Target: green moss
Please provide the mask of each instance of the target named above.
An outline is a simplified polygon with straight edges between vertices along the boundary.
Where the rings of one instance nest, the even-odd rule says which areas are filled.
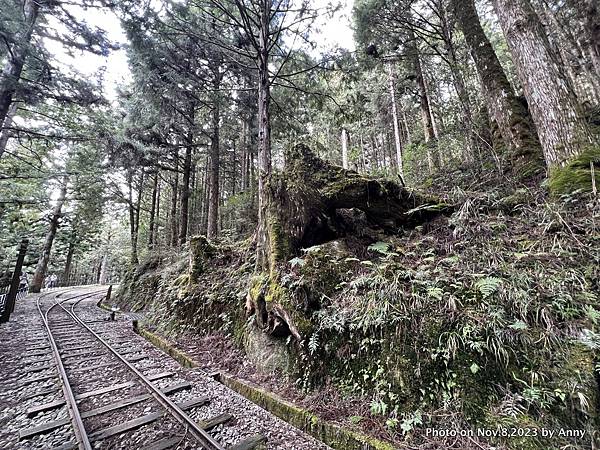
[[[270,249],[269,262],[271,271],[274,271],[277,263],[285,261],[291,256],[291,245],[282,228],[281,224],[280,224],[276,214],[270,212],[267,222],[269,241]]]
[[[289,292],[279,283],[276,277],[271,277],[269,281],[269,286],[265,296],[265,301],[268,303],[278,303],[284,305],[288,303],[289,296]]]
[[[550,194],[555,195],[568,194],[580,190],[586,192],[590,192],[592,188],[591,168],[590,164],[593,164],[595,171],[595,182],[598,190],[600,190],[600,146],[592,146],[583,151],[580,155],[575,158],[563,167],[552,168],[548,183]]]
[[[193,284],[197,282],[199,277],[205,272],[207,261],[216,255],[216,248],[203,236],[195,236],[190,239],[190,255],[189,282]]]
[[[325,421],[309,411],[299,407],[276,396],[255,385],[222,374],[219,379],[223,384],[237,392],[268,411],[320,440],[334,449],[347,450],[393,450],[394,446],[379,440]]]
[[[263,274],[256,275],[251,278],[249,288],[249,293],[252,300],[255,301],[262,295],[264,295],[264,290],[268,282],[269,278],[267,274],[261,273]]]

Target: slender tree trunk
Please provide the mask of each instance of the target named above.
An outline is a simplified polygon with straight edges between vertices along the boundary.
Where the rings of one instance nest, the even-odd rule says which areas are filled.
[[[72,268],[72,261],[74,253],[75,245],[73,241],[74,240],[70,240],[66,258],[65,265],[62,278],[63,282],[62,281],[63,286],[68,286]]]
[[[172,190],[171,202],[170,217],[171,221],[170,226],[170,240],[169,242],[172,247],[176,247],[177,245],[178,230],[177,217],[177,207],[178,199],[179,183],[178,160],[179,156],[176,150],[175,159],[175,171],[173,175],[171,184]]]
[[[42,252],[37,264],[34,274],[31,287],[32,292],[36,293],[40,292],[46,272],[53,244],[59,225],[59,221],[61,217],[62,208],[66,200],[67,188],[67,179],[64,179],[55,207],[53,209],[48,229],[42,250]]]
[[[474,0],[451,0],[453,10],[464,36],[475,64],[477,72],[481,81],[488,109],[493,119],[498,126],[502,140],[511,160],[511,166],[517,176],[526,177],[539,172],[543,166],[541,149],[537,133],[525,104],[516,97],[500,63],[480,23],[475,6]]]
[[[247,167],[248,163],[247,156],[247,151],[246,144],[247,146],[246,125],[246,121],[243,117],[241,121],[240,140],[240,161],[241,165],[240,172],[241,177],[240,182],[240,189],[243,193],[246,189],[247,177]]]
[[[181,188],[180,208],[179,234],[178,239],[179,245],[184,245],[187,239],[189,212],[190,184],[190,179],[192,164],[192,158],[193,138],[191,130],[186,139],[187,143],[185,153],[183,168]]]
[[[582,116],[573,88],[564,73],[552,50],[546,34],[539,19],[528,0],[494,0],[494,4],[501,26],[506,37],[513,60],[530,108],[532,117],[536,125],[546,162],[549,168],[563,165],[581,152],[582,149],[592,141],[590,133]]]
[[[269,262],[269,236],[267,224],[267,182],[271,172],[271,138],[270,103],[269,54],[269,38],[271,9],[269,0],[261,0],[261,6],[259,39],[258,72],[259,81],[258,88],[258,127],[259,131],[258,164],[258,201],[257,252],[256,264],[258,269],[267,269]]]
[[[348,133],[346,129],[342,128],[341,136],[342,146],[342,166],[344,169],[348,169]]]
[[[26,59],[28,54],[33,30],[38,16],[40,3],[39,0],[25,0],[23,8],[24,18],[23,26],[15,35],[15,43],[10,50],[0,78],[0,124],[4,123],[17,88]]]
[[[425,138],[425,142],[428,143],[436,140],[428,94],[423,74],[421,60],[421,59],[415,44],[414,50],[413,63],[419,95],[419,103],[421,111],[421,117]]]
[[[396,166],[398,175],[404,183],[403,157],[402,152],[401,134],[399,122],[397,102],[396,103],[395,80],[395,75],[394,68],[391,63],[387,65],[388,71],[388,85],[391,102],[394,133],[394,138],[396,153]]]
[[[210,188],[208,202],[208,213],[207,238],[211,240],[218,236],[219,222],[220,176],[220,107],[218,93],[221,81],[221,75],[217,68],[214,74],[214,79],[215,99],[212,114],[212,124],[213,134],[211,140],[209,160],[210,164],[209,173],[209,180]]]
[[[131,265],[137,265],[139,262],[137,245],[138,235],[136,227],[136,217],[135,204],[133,196],[133,173],[132,169],[128,169],[128,175],[127,179],[128,187],[128,206],[129,214],[130,236],[130,261]]]
[[[427,144],[427,153],[429,170],[432,171],[440,166],[439,161],[439,156],[436,143],[437,137],[435,132],[432,113],[426,84],[423,71],[421,56],[413,34],[409,36],[411,43],[410,52],[418,91],[422,125],[424,130],[425,143]]]
[[[159,169],[156,169],[153,179],[153,185],[152,194],[150,215],[149,219],[148,240],[148,249],[153,249],[155,245],[155,232],[157,212],[158,191]]]
[[[0,131],[0,158],[1,158],[6,148],[9,139],[11,134],[11,130],[10,129],[17,111],[18,106],[18,102],[12,102],[10,106],[2,127]]]
[[[112,233],[109,229],[108,237],[107,235],[107,240],[104,245],[104,248],[100,266],[100,271],[98,283],[102,285],[107,284],[108,275],[109,275],[108,269],[109,257],[109,248],[112,238]]]
[[[142,199],[145,176],[145,172],[143,170],[140,175],[139,185],[137,192],[137,196],[134,208],[134,224],[132,240],[132,255],[135,257],[132,257],[132,261],[135,261],[135,265],[139,263],[138,252],[139,228],[141,212],[141,203]]]

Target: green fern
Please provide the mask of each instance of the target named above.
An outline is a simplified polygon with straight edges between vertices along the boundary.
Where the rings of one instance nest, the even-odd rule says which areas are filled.
[[[311,335],[311,336],[308,343],[308,348],[311,355],[315,353],[317,350],[319,346],[319,338],[318,333],[315,333]]]
[[[376,252],[386,255],[389,253],[390,249],[390,244],[382,241],[378,241],[378,242],[371,244],[368,248],[369,251]]]
[[[499,278],[495,277],[486,277],[479,280],[475,283],[475,286],[479,291],[484,299],[489,297],[496,292],[503,281]]]

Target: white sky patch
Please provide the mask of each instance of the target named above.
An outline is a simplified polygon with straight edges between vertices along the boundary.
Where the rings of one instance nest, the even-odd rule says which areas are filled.
[[[106,57],[79,50],[71,50],[72,55],[63,44],[47,39],[44,43],[49,52],[55,56],[55,60],[65,69],[78,72],[85,77],[91,77],[103,71],[103,86],[104,92],[108,99],[114,101],[117,97],[117,86],[127,84],[132,80],[125,51],[124,49],[112,50]],[[85,10],[77,6],[69,6],[69,12],[92,27],[98,27],[106,31],[108,39],[113,43],[121,46],[127,43],[127,39],[117,16],[110,10],[94,8]],[[62,31],[65,27],[50,15],[47,20],[51,27]]]
[[[356,50],[353,35],[353,31],[351,27],[352,19],[352,10],[354,2],[353,0],[340,1],[341,6],[338,11],[332,14],[325,14],[319,17],[316,22],[315,32],[313,34],[313,39],[317,42],[318,50],[324,51],[332,47],[338,47],[352,51]],[[315,0],[313,6],[320,8],[324,8],[331,2],[328,0]]]
[[[91,77],[103,72],[103,89],[106,96],[110,101],[116,101],[118,87],[130,83],[132,78],[125,49],[113,50],[106,58],[86,52],[77,50],[70,56],[62,44],[47,39],[44,46],[55,56],[55,60],[66,69],[74,70],[86,77]],[[333,14],[323,14],[317,20],[311,37],[317,44],[317,52],[323,52],[334,47],[340,47],[354,52],[355,46],[351,25],[353,0],[340,1],[342,7]],[[125,45],[127,40],[119,19],[112,11],[94,8],[85,10],[77,6],[70,6],[69,11],[76,17],[85,21],[88,25],[98,27],[106,31],[109,40],[118,45]],[[327,0],[314,0],[313,7],[324,8],[331,2]],[[61,29],[62,25],[49,16],[49,25],[56,28]]]

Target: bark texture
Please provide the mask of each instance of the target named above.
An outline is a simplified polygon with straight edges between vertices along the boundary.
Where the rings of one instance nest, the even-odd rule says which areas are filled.
[[[207,237],[210,239],[216,239],[218,232],[219,204],[220,196],[220,130],[219,126],[220,116],[220,110],[218,100],[214,104],[212,115],[212,122],[213,134],[211,140],[209,160],[210,165],[209,172],[209,182],[210,184],[208,208],[208,214]],[[220,82],[215,85],[217,90]]]
[[[265,268],[268,264],[268,259],[269,236],[267,230],[267,206],[266,202],[267,194],[266,187],[268,178],[271,173],[271,139],[270,106],[269,53],[269,36],[271,12],[268,2],[261,2],[258,61],[258,133],[259,139],[258,162],[258,214],[257,237],[257,255],[256,262],[257,268]]]
[[[498,126],[503,143],[507,150],[513,171],[522,179],[539,172],[543,167],[542,153],[537,133],[528,111],[527,106],[522,100],[516,97],[490,42],[485,34],[476,11],[474,0],[452,0],[452,10],[463,33],[476,67],[481,82],[489,113]]]
[[[536,126],[548,168],[563,166],[570,159],[578,155],[591,141],[591,137],[581,113],[573,87],[562,69],[556,56],[553,52],[544,29],[537,15],[528,0],[494,0],[494,5],[503,31],[506,37],[513,60],[527,99],[533,120]]]

